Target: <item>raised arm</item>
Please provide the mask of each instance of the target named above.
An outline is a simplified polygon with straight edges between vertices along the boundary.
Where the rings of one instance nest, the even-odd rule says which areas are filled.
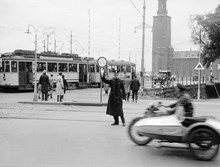
[[[111,81],[105,78],[105,73],[102,73],[104,74],[100,74],[102,75],[100,76],[103,82],[110,85],[111,83]]]

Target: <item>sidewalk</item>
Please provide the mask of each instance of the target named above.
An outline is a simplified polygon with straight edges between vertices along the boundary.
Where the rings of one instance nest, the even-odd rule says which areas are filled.
[[[53,98],[48,98],[48,101],[43,101],[40,99],[37,100],[39,101],[33,101],[33,97],[32,97],[26,99],[31,99],[29,100],[19,100],[18,103],[29,104],[35,104],[54,105],[69,105],[88,106],[107,106],[108,94],[104,94],[104,92],[102,89],[102,95],[101,97],[101,92],[99,88],[90,88],[88,89],[84,89],[68,90],[64,96],[63,102],[57,102],[57,97],[55,92],[53,92]],[[31,92],[30,95],[31,97]],[[33,92],[32,95],[33,96]]]
[[[64,96],[63,102],[57,102],[57,98],[55,92],[53,92],[53,98],[49,98],[48,101],[43,101],[39,98],[38,101],[33,101],[33,92],[31,92],[26,96],[22,99],[19,100],[18,103],[29,104],[35,104],[54,105],[64,105],[93,106],[107,106],[107,103],[109,95],[104,93],[104,90],[101,92],[100,88],[87,88],[89,89],[84,89],[68,90]],[[176,99],[171,99],[155,97],[146,96],[146,95],[143,96],[139,95],[138,99],[139,103],[145,103],[151,101],[164,101],[168,102],[172,101],[176,101]],[[194,102],[209,102],[216,103],[220,102],[220,99],[193,99]],[[101,95],[102,92],[102,97]],[[131,100],[131,95],[130,98]]]

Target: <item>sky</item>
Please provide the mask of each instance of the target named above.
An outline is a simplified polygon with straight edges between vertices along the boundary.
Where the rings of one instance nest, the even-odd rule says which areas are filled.
[[[34,50],[35,32],[37,36],[38,53],[45,50],[54,51],[61,53],[70,53],[72,45],[72,52],[84,57],[92,57],[97,58],[102,56],[110,60],[121,60],[134,62],[137,66],[137,70],[140,70],[141,62],[142,38],[142,31],[141,26],[142,22],[143,4],[144,0],[0,0],[0,53],[11,52],[17,49]],[[199,14],[206,14],[214,11],[217,6],[220,2],[220,0],[167,0],[167,5],[168,15],[171,17],[172,43],[174,50],[195,50],[198,48],[192,44],[190,36],[191,32],[189,25],[190,15]],[[151,71],[152,53],[152,33],[151,28],[147,28],[145,39],[145,71]],[[158,4],[158,0],[146,0],[146,24],[152,26],[153,22],[153,16],[157,16]],[[31,34],[26,33],[29,24]],[[133,32],[136,26],[136,33]],[[72,31],[72,39],[70,36]]]

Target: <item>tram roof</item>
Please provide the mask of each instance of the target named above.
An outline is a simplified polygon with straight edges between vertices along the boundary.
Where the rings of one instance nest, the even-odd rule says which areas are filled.
[[[42,61],[74,61],[87,62],[83,60],[82,57],[79,57],[78,54],[71,54],[65,53],[59,54],[51,52],[45,52],[41,53],[37,53],[38,62],[39,60]],[[33,60],[35,57],[35,53],[34,51],[24,50],[15,50],[15,51],[10,53],[6,53],[2,54],[2,58],[4,59],[11,60],[26,60],[33,61]]]
[[[134,65],[135,67],[135,63],[134,63],[127,61],[122,61],[124,60],[119,61],[111,60],[107,60],[109,66],[110,65]],[[97,60],[92,60],[87,62],[89,62],[89,64],[93,64],[97,63]]]

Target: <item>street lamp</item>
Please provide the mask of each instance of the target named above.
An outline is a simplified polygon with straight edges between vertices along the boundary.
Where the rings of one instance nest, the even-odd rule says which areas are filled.
[[[144,52],[145,38],[145,11],[146,7],[145,4],[145,0],[144,0],[143,11],[143,23],[142,27],[143,25],[142,29],[143,27],[142,38],[142,52],[141,67],[141,84],[143,87],[144,89]]]
[[[50,39],[49,41],[50,36],[54,34],[55,35],[56,35],[55,31],[53,31],[49,33],[45,32],[41,35],[43,36],[44,34],[46,37],[46,43],[47,41],[46,48],[47,48],[46,51],[49,52],[49,47]],[[44,46],[45,46],[45,44],[44,42]],[[44,51],[45,51],[45,49],[44,47]],[[44,41],[45,42],[45,39]],[[54,49],[55,51],[55,48]]]
[[[145,24],[145,8],[146,10],[145,0],[144,0],[143,11],[143,16],[142,14],[143,20],[142,25],[140,25],[136,27],[135,28],[134,33],[136,33],[136,29],[138,28],[142,28],[142,51],[141,66],[141,70],[140,74],[141,78],[141,84],[144,88],[144,70],[145,72],[144,63],[144,54],[145,38],[145,28],[151,28],[151,26]]]
[[[34,30],[35,34],[35,43],[34,41],[35,45],[35,60],[34,65],[35,65],[33,69],[34,69],[34,94],[33,101],[38,101],[37,94],[37,32],[36,28],[32,25],[28,25],[28,28],[26,33],[28,34],[32,33],[30,32],[30,28],[31,26]]]

